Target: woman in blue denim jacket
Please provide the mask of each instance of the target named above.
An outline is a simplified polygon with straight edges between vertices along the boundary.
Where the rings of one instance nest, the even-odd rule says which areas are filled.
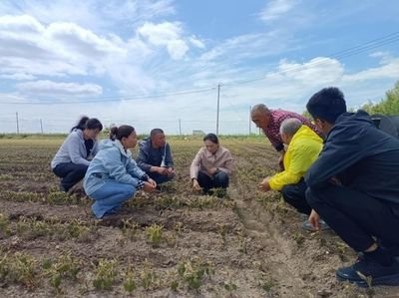
[[[92,211],[98,219],[110,214],[116,213],[123,203],[133,197],[137,190],[142,189],[147,192],[152,192],[156,190],[156,182],[149,178],[147,174],[139,168],[133,158],[129,149],[135,147],[137,143],[137,137],[134,127],[127,125],[123,125],[119,127],[112,127],[110,135],[110,139],[103,141],[100,145],[100,150],[90,164],[84,179],[84,188],[87,195],[95,201],[92,207]]]

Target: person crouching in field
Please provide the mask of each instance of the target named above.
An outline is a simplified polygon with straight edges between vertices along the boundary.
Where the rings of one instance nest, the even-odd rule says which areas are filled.
[[[265,178],[259,185],[260,190],[266,192],[272,190],[281,191],[284,200],[295,208],[300,213],[309,216],[311,212],[311,208],[307,202],[305,194],[307,186],[304,180],[304,175],[317,158],[323,147],[323,140],[310,128],[306,125],[303,125],[301,121],[295,118],[285,119],[281,124],[280,129],[281,138],[288,147],[283,159],[284,166],[284,170],[271,177]],[[313,227],[306,220],[303,227],[308,230],[313,230]],[[322,228],[326,228],[325,223],[321,221]]]
[[[265,104],[256,104],[251,110],[251,120],[255,123],[257,127],[261,129],[265,135],[269,140],[271,144],[280,154],[278,162],[280,168],[283,169],[283,163],[285,151],[284,147],[284,143],[282,139],[281,140],[280,129],[281,124],[285,119],[295,118],[301,121],[301,123],[308,126],[320,136],[321,136],[321,133],[314,124],[312,124],[310,120],[305,117],[294,112],[287,111],[279,109],[275,110],[268,109]]]
[[[103,128],[101,122],[97,119],[84,116],[80,120],[77,125],[72,128],[70,133],[56,154],[51,163],[51,167],[54,174],[61,178],[60,189],[63,191],[67,192],[75,185],[82,180],[86,173],[91,159],[95,156],[98,151],[97,136]]]
[[[190,169],[190,175],[193,188],[198,191],[202,190],[206,193],[209,193],[211,188],[219,188],[226,189],[229,185],[229,177],[233,171],[234,161],[230,151],[220,145],[218,137],[215,134],[211,133],[204,137],[203,142],[204,140],[205,147],[201,148],[192,162]]]
[[[158,185],[172,180],[175,176],[175,172],[174,167],[173,160],[170,147],[166,140],[163,130],[156,128],[151,131],[149,138],[144,140],[139,143],[139,154],[137,159],[137,163],[139,167],[149,175]]]
[[[88,196],[95,201],[92,206],[92,211],[97,218],[116,213],[123,203],[133,197],[137,190],[142,189],[147,192],[152,192],[156,190],[156,182],[149,178],[147,174],[139,168],[133,158],[129,149],[134,148],[137,143],[137,136],[133,127],[128,125],[121,125],[123,126],[111,128],[110,139],[102,142],[98,153],[92,161],[84,178],[84,188]]]
[[[327,136],[322,152],[305,176],[305,180],[308,187],[306,194],[307,201],[313,209],[309,219],[317,228],[320,215],[331,228],[352,248],[360,253],[357,261],[351,266],[338,269],[336,273],[338,280],[347,281],[363,286],[367,286],[369,281],[374,285],[399,285],[399,261],[395,258],[399,253],[399,140],[376,128],[368,114],[361,110],[355,113],[346,113],[346,104],[343,93],[337,88],[332,87],[323,89],[312,96],[307,104],[307,109],[315,120],[316,124]]]

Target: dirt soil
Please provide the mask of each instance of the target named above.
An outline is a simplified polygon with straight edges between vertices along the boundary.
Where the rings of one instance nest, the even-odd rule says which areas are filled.
[[[277,155],[264,138],[227,138],[222,140],[223,145],[231,150],[236,159],[236,170],[227,197],[206,196],[192,192],[189,185],[188,167],[201,145],[201,140],[170,139],[178,175],[175,181],[165,185],[159,194],[139,193],[125,205],[120,215],[104,220],[96,220],[91,214],[89,198],[68,195],[58,192],[58,179],[50,172],[49,163],[62,140],[0,139],[0,297],[219,297],[399,297],[399,287],[376,287],[364,289],[335,280],[335,269],[355,261],[356,255],[332,231],[311,233],[301,230],[302,219],[294,210],[282,201],[279,193],[260,193],[255,189],[261,179],[275,172]],[[158,239],[154,230],[160,232]]]

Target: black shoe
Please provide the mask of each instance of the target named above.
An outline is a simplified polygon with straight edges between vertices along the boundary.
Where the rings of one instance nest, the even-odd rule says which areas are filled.
[[[355,264],[351,266],[338,269],[336,272],[337,279],[341,281],[348,281],[356,284],[361,287],[373,286],[378,285],[386,285],[395,286],[399,285],[399,262],[394,259],[391,265],[387,266],[382,265],[366,255],[362,254]]]

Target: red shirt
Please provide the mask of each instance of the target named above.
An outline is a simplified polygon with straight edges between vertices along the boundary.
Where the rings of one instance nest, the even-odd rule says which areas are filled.
[[[308,126],[320,136],[323,136],[319,131],[314,124],[312,124],[310,120],[305,117],[294,112],[291,112],[279,109],[280,110],[271,110],[271,118],[269,124],[267,128],[263,130],[265,134],[268,138],[272,145],[278,152],[284,149],[283,141],[282,141],[280,133],[280,127],[282,122],[287,119],[291,118],[295,118],[301,121],[301,123]]]

